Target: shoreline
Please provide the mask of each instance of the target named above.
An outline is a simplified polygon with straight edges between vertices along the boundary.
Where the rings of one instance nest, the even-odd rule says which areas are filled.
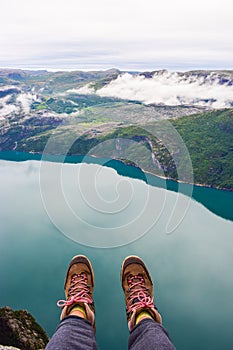
[[[191,183],[180,180],[175,180],[175,179],[159,175],[150,171],[148,171],[133,164],[127,163],[129,162],[124,162],[124,160],[115,158],[112,158],[108,160],[110,160],[118,162],[123,164],[126,166],[133,167],[146,174],[151,175],[158,178],[158,179],[166,181],[170,181],[177,185],[182,184],[191,186],[195,186],[201,188],[205,188],[217,190],[224,191],[231,193],[233,192],[233,188],[231,189],[222,187],[218,187],[212,186],[208,184],[196,183],[195,182]],[[0,159],[2,160],[13,161],[18,161],[37,160],[41,161],[43,157],[44,153],[30,152],[22,152],[13,150],[5,151],[7,150],[3,150],[1,151],[0,152]],[[2,153],[9,153],[17,155],[23,157],[24,155],[28,155],[32,157],[35,156],[35,158],[33,159],[24,159],[27,158],[15,160],[10,157],[2,157]],[[59,157],[61,158],[78,157],[83,158],[87,156],[87,155],[71,155],[51,154],[46,154],[46,156],[53,158]],[[104,159],[104,157],[100,157],[95,155],[89,154],[91,155],[88,154],[88,157],[98,159]],[[36,158],[40,156],[40,159]],[[51,159],[51,161],[55,161],[53,160]],[[56,161],[59,162],[59,160]]]
[[[183,182],[182,186],[178,187],[180,182],[153,174],[152,172],[148,172],[132,164],[125,164],[122,160],[102,158],[102,166],[108,167],[114,169],[118,175],[145,182],[147,185],[164,189],[171,192],[180,193],[185,195],[204,206],[208,210],[222,219],[233,221],[233,213],[231,209],[233,201],[233,191],[226,189],[222,189],[201,184],[197,185]],[[83,156],[79,155],[73,156],[66,156],[36,153],[32,152],[30,153],[14,151],[0,151],[0,159],[10,162],[14,162],[39,161],[43,160],[45,161],[57,163],[64,163],[64,159],[66,164],[81,164],[84,158],[86,164],[96,164],[101,165],[101,158],[96,156]]]

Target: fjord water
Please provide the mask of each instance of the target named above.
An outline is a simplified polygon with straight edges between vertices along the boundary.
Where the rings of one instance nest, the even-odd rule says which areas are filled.
[[[89,156],[85,156],[85,163],[98,164],[110,167],[116,170],[118,174],[132,178],[140,179],[153,186],[163,188],[177,192],[179,191],[192,197],[214,213],[226,219],[233,220],[233,212],[232,208],[233,202],[233,192],[225,190],[219,190],[202,186],[193,186],[189,184],[183,184],[180,189],[177,182],[169,179],[164,179],[149,173],[145,173],[139,168],[127,165],[120,161],[112,159],[105,159]],[[81,163],[84,161],[84,156],[66,156],[65,158],[62,156],[53,156],[29,153],[13,151],[0,151],[0,159],[4,160],[21,161],[46,159],[55,162],[62,162],[74,164]]]
[[[63,191],[72,210],[83,219],[76,221],[77,236],[72,240],[66,237],[66,231],[73,227],[63,208],[59,208],[59,223],[55,222],[57,218],[52,215],[49,208],[41,198],[40,161],[17,162],[0,160],[0,189],[1,193],[0,228],[0,278],[1,282],[0,297],[1,306],[8,305],[15,309],[28,309],[51,336],[56,327],[59,317],[59,310],[56,306],[56,300],[63,297],[63,282],[67,266],[72,256],[78,254],[86,254],[92,262],[95,272],[95,293],[97,332],[97,339],[100,349],[127,349],[128,332],[124,312],[124,297],[121,290],[119,274],[121,263],[125,256],[132,254],[140,255],[148,265],[155,282],[155,301],[163,316],[164,324],[178,349],[230,349],[233,343],[232,324],[233,310],[232,301],[233,279],[232,275],[233,255],[233,223],[214,214],[192,199],[181,223],[170,234],[166,233],[167,223],[175,203],[177,193],[150,186],[139,180],[120,176],[112,169],[90,164],[83,168],[83,187],[88,190],[92,174],[99,174],[96,178],[99,197],[105,200],[109,208],[106,212],[97,209],[90,212],[90,202],[97,208],[96,198],[85,198],[76,183],[70,183],[80,168],[80,164],[64,164],[62,168],[64,177]],[[117,240],[117,227],[126,228],[128,218],[131,222],[142,214],[148,188],[151,196],[153,205],[146,207],[147,215],[142,217],[138,225],[138,237],[131,236],[132,232],[125,235],[125,241],[129,238],[129,244],[114,244]],[[108,248],[98,248],[98,235],[95,228],[102,225],[114,243]],[[120,195],[130,197],[122,200],[123,210],[110,210]],[[154,225],[149,225],[147,220],[155,215]],[[53,182],[53,178],[48,177],[43,180],[48,181],[49,187]],[[64,223],[63,234],[60,229],[60,222]],[[92,240],[92,247],[84,245]],[[54,207],[59,207],[59,202],[54,202]],[[218,190],[219,200],[223,192]],[[54,167],[60,169],[55,162]]]

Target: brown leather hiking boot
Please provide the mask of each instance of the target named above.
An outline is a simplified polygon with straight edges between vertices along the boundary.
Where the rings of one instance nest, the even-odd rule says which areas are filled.
[[[91,263],[88,258],[82,255],[78,255],[73,257],[70,263],[68,268],[64,285],[66,300],[59,300],[57,304],[62,310],[60,319],[62,320],[64,317],[68,316],[70,312],[75,305],[79,305],[83,307],[86,313],[87,318],[91,323],[95,330],[95,311],[94,302],[92,296],[93,291],[94,287],[94,272]]]
[[[125,296],[126,306],[126,310],[128,325],[130,331],[132,330],[135,324],[136,320],[136,316],[142,311],[147,311],[156,322],[162,324],[162,318],[154,304],[153,295],[153,284],[149,272],[141,258],[134,256],[129,256],[123,261],[121,271],[121,278],[122,286]]]

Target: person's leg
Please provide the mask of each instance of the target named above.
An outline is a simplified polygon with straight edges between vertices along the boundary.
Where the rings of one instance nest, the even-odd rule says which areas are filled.
[[[149,350],[174,350],[175,348],[171,341],[167,332],[162,325],[154,321],[153,319],[145,318],[136,325],[131,331],[129,339],[128,346],[130,350],[140,350],[144,349]]]
[[[175,348],[171,341],[167,332],[162,325],[162,318],[154,304],[153,295],[153,283],[149,272],[142,259],[136,256],[129,256],[123,262],[121,270],[121,277],[122,287],[125,295],[127,319],[130,333],[129,340],[129,350],[140,350],[144,349],[151,350],[174,350]]]
[[[95,335],[93,327],[89,321],[83,318],[76,316],[68,316],[61,321],[56,331],[50,340],[46,347],[46,350],[71,350],[75,349],[80,350],[97,350]]]
[[[62,300],[58,301],[57,305],[62,308],[61,317],[60,316],[61,321],[54,334],[47,345],[45,350],[96,350],[97,346],[95,336],[95,310],[92,295],[94,287],[94,274],[92,266],[89,260],[84,256],[80,255],[74,257],[69,265],[64,285],[66,300]]]

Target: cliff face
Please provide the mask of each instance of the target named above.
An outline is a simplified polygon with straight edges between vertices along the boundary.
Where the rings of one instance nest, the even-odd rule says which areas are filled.
[[[25,310],[21,310],[13,311],[10,307],[5,307],[0,309],[0,342],[3,346],[0,345],[0,350],[11,349],[29,350],[33,350],[44,349],[48,341],[48,338],[45,332],[32,316],[32,315]],[[10,348],[7,346],[11,346]]]

